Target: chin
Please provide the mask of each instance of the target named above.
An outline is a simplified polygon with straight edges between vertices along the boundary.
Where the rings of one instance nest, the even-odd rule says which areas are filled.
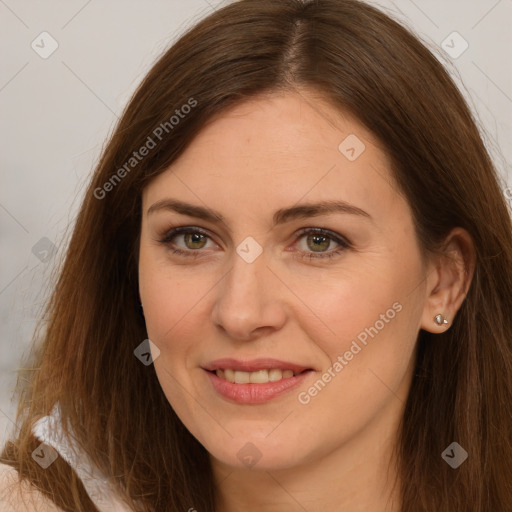
[[[228,467],[257,471],[272,471],[288,469],[300,465],[308,458],[303,442],[299,445],[289,442],[283,437],[271,439],[248,435],[243,437],[239,436],[221,442],[214,440],[203,444],[212,457]],[[300,451],[296,448],[300,445]]]

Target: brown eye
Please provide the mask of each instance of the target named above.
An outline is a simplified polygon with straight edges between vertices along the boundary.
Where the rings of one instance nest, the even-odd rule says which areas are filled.
[[[209,241],[215,244],[209,235],[197,228],[191,227],[177,227],[179,228],[174,228],[167,232],[159,241],[170,249],[175,254],[196,257],[203,255],[205,251],[201,250],[206,247]]]
[[[313,234],[307,236],[306,241],[308,248],[309,248],[316,252],[322,252],[328,249],[331,244],[331,240],[327,237],[322,235]]]
[[[328,230],[321,228],[306,228],[299,234],[299,238],[297,244],[302,259],[311,259],[331,258],[336,256],[340,256],[343,252],[351,247],[351,243],[342,236]]]
[[[183,235],[186,247],[190,249],[199,249],[203,248],[206,244],[207,240],[206,236],[200,233],[188,233]]]

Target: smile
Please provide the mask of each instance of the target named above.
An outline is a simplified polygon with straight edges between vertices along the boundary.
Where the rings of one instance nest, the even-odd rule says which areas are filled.
[[[239,371],[231,369],[219,369],[215,372],[218,377],[232,383],[241,384],[253,383],[254,384],[264,384],[270,382],[276,382],[293,377],[303,372],[295,372],[291,370],[283,370],[276,368],[270,369],[263,369],[251,372],[243,371]]]

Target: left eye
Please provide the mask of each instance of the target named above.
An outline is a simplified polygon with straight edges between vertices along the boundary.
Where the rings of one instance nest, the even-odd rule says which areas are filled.
[[[310,228],[300,233],[299,240],[304,240],[302,258],[308,259],[321,258],[327,258],[334,257],[350,247],[350,243],[337,234],[321,228]],[[333,242],[339,246],[333,250],[328,251]]]
[[[314,252],[324,252],[329,249],[332,244],[333,239],[328,236],[321,234],[315,233],[313,234],[303,235],[299,238],[306,242],[305,243],[306,249],[303,250],[311,249]]]

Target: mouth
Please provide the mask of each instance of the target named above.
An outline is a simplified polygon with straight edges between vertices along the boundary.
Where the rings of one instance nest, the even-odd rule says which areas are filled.
[[[315,373],[314,369],[296,364],[272,359],[261,359],[249,361],[242,361],[231,359],[223,359],[212,362],[204,368],[215,391],[224,398],[239,404],[260,404],[283,395],[300,385],[310,374]]]

